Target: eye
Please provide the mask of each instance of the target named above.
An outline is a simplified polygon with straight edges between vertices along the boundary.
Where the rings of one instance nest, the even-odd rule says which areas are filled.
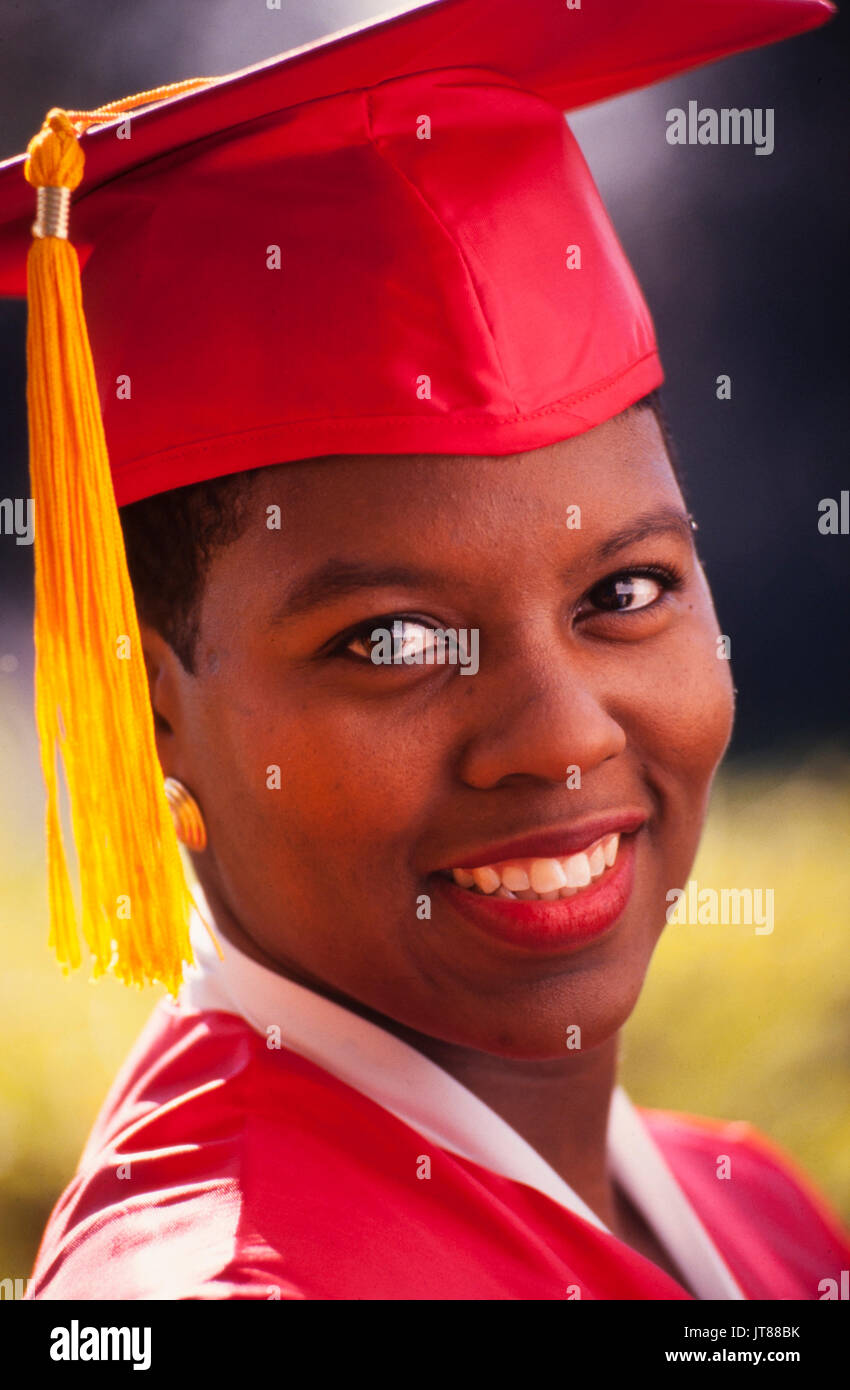
[[[632,571],[623,571],[607,577],[588,592],[580,610],[580,615],[585,616],[593,612],[614,613],[624,613],[649,608],[659,603],[667,593],[681,585],[681,576],[663,567],[650,567]]]
[[[338,654],[345,655],[377,665],[417,665],[434,663],[434,657],[436,628],[420,619],[395,614],[370,620],[344,635],[335,649]]]

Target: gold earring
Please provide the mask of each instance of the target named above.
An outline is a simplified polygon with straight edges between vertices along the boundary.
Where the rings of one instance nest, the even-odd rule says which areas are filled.
[[[167,777],[164,781],[164,788],[178,840],[190,850],[200,852],[204,850],[207,840],[204,822],[198,803],[182,782],[175,778]]]

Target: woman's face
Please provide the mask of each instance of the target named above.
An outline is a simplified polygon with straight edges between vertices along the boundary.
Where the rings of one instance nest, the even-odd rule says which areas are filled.
[[[665,917],[667,892],[685,883],[695,854],[711,781],[732,729],[732,691],[728,662],[718,656],[718,627],[685,510],[653,412],[642,408],[571,440],[512,457],[341,457],[264,469],[258,476],[244,534],[214,556],[202,602],[195,674],[187,674],[161,643],[153,701],[171,728],[159,736],[163,770],[188,784],[204,812],[209,846],[195,866],[222,930],[291,977],[414,1032],[505,1057],[563,1057],[566,1028],[579,1025],[583,1050],[612,1036],[632,1011]],[[536,909],[503,897],[495,906],[475,889],[454,886],[450,868],[512,863],[528,873],[537,858],[565,860],[621,826],[620,848],[607,877]],[[375,664],[370,633],[401,621],[407,651],[428,645],[433,627],[467,632],[466,663]]]

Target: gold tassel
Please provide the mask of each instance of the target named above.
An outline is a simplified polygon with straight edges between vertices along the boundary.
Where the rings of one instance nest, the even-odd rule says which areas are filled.
[[[160,981],[174,994],[181,985],[183,962],[192,963],[188,926],[191,899],[162,783],[140,635],[113,488],[82,301],[79,262],[65,230],[70,192],[81,182],[84,160],[75,125],[106,119],[142,98],[129,98],[93,113],[50,111],[40,133],[30,142],[24,176],[38,191],[38,218],[28,259],[27,395],[30,433],[30,474],[35,517],[35,575],[36,716],[47,795],[46,823],[51,943],[65,971],[80,965],[79,931],[60,822],[58,758],[63,764],[80,869],[82,934],[92,954],[95,978],[110,969],[127,984]],[[172,87],[141,95],[149,100],[177,90]],[[207,78],[178,86],[180,90],[207,83]]]

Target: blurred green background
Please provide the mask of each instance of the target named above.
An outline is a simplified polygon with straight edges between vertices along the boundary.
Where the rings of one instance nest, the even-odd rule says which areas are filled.
[[[756,935],[752,926],[669,926],[657,951],[640,1004],[628,1027],[623,1052],[622,1080],[637,1103],[751,1122],[789,1151],[845,1219],[850,1219],[850,984],[847,966],[847,930],[850,913],[850,815],[847,756],[835,748],[778,761],[730,764],[718,781],[706,835],[693,875],[701,885],[774,888],[776,924],[772,935]],[[19,673],[0,670],[0,762],[6,773],[0,800],[0,853],[3,862],[0,1088],[0,1276],[28,1277],[45,1220],[73,1171],[93,1119],[120,1062],[160,993],[131,991],[108,978],[89,984],[84,969],[64,979],[48,950],[41,823],[43,802],[28,693]]]

